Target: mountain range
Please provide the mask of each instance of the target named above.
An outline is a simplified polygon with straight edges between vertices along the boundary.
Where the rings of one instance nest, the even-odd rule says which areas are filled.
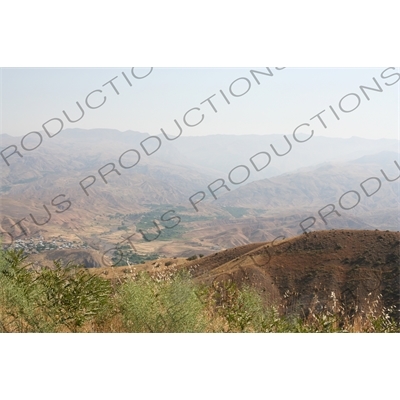
[[[37,150],[10,157],[8,167],[1,159],[1,216],[0,223],[2,230],[22,239],[34,235],[51,238],[60,235],[93,243],[94,248],[106,248],[120,241],[122,234],[136,234],[132,240],[142,252],[185,255],[199,249],[205,254],[223,248],[270,240],[280,235],[293,236],[303,232],[301,222],[308,218],[306,226],[315,220],[309,230],[333,229],[382,229],[399,230],[399,145],[398,141],[385,139],[371,140],[354,137],[350,139],[315,137],[301,144],[288,135],[213,135],[201,137],[181,137],[173,141],[134,131],[121,132],[103,129],[85,130],[73,129],[64,131],[50,140],[45,141]],[[0,151],[11,145],[19,145],[20,139],[2,134]],[[167,211],[181,220],[173,228],[161,218]],[[139,230],[151,237],[158,233],[156,223],[162,232],[156,240],[146,241]],[[196,201],[204,195],[204,199],[196,204],[198,212],[188,199],[197,194]],[[22,219],[26,235],[16,223]],[[135,164],[132,168],[123,168]]]

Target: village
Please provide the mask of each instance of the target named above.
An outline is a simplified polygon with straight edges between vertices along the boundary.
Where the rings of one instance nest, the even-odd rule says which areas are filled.
[[[45,239],[41,236],[37,238],[21,239],[16,239],[10,247],[17,250],[24,250],[24,254],[37,254],[46,251],[54,250],[59,249],[85,249],[90,248],[86,242],[72,241],[72,242],[60,237],[49,239]]]

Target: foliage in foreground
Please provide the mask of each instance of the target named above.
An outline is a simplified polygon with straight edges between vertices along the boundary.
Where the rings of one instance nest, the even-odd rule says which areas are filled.
[[[52,269],[43,269],[39,272],[31,271],[24,263],[25,258],[20,251],[10,251],[0,255],[0,332],[59,332],[66,331],[77,332],[89,321],[101,322],[111,307],[111,286],[109,282],[99,277],[89,274],[79,266],[70,264],[64,266],[59,262],[55,262]]]
[[[256,291],[248,287],[237,288],[236,284],[223,282],[211,287],[196,285],[187,273],[180,273],[135,274],[127,281],[112,285],[108,280],[89,272],[80,266],[55,262],[54,267],[34,271],[24,264],[25,258],[20,251],[0,252],[0,332],[399,332],[399,327],[390,316],[393,310],[386,310],[379,307],[379,301],[372,302],[367,310],[363,310],[363,314],[348,316],[332,293],[332,304],[325,305],[322,312],[309,312],[307,316],[281,315],[278,305],[267,305]]]
[[[196,295],[195,287],[187,274],[178,274],[168,279],[155,279],[147,274],[140,274],[135,279],[122,284],[118,292],[119,308],[121,312],[124,330],[131,332],[202,332],[206,330],[206,320],[203,305]]]

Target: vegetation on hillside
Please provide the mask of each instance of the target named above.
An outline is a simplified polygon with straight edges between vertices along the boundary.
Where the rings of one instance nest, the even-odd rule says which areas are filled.
[[[318,312],[311,310],[307,316],[282,314],[279,305],[266,304],[255,290],[245,286],[240,288],[233,283],[221,282],[211,287],[194,284],[189,272],[169,270],[165,272],[132,274],[131,278],[118,282],[112,282],[85,270],[82,266],[70,264],[63,265],[61,261],[55,262],[53,268],[32,269],[30,265],[26,265],[22,251],[11,250],[0,252],[0,332],[399,332],[399,326],[390,316],[393,310],[382,309],[378,301],[372,302],[367,310],[355,315],[347,315],[332,292],[331,303]]]

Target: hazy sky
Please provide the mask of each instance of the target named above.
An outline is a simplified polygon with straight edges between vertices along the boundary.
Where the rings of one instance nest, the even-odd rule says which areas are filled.
[[[296,127],[303,123],[311,123],[310,118],[325,110],[321,116],[327,126],[326,130],[316,118],[312,122],[317,134],[334,137],[399,138],[400,83],[386,86],[396,81],[397,77],[383,79],[380,74],[387,68],[287,68],[280,71],[271,66],[273,77],[256,74],[261,84],[257,84],[249,70],[266,71],[265,67],[241,68],[198,68],[155,68],[145,79],[136,79],[132,76],[130,67],[112,69],[108,68],[6,68],[1,70],[1,132],[20,137],[31,131],[43,131],[42,124],[53,118],[62,118],[65,128],[109,128],[121,130],[134,130],[159,135],[161,128],[172,135],[179,133],[173,119],[178,120],[187,135],[230,134],[291,134]],[[84,118],[75,123],[69,123],[63,113],[64,109],[73,119],[81,115],[75,101],[81,104],[85,112]],[[360,86],[376,87],[373,78],[382,86],[383,92],[368,91],[369,102],[361,91]],[[97,109],[89,109],[85,104],[86,96],[94,90],[103,90],[93,94],[88,102],[98,106],[106,95],[105,104]],[[183,116],[189,110],[196,107],[201,108],[188,114],[187,123],[194,124],[204,115],[203,121],[195,127],[186,127],[183,122]],[[137,76],[146,75],[151,69],[134,69]],[[117,77],[113,82],[120,95],[118,95],[108,81]],[[386,72],[387,76],[400,72],[398,68]],[[216,94],[211,100],[218,112],[214,111],[207,99]],[[336,120],[330,108],[331,104],[341,121]],[[354,111],[345,113],[339,109],[350,110],[356,106],[359,100],[359,106]],[[132,86],[123,78],[122,71],[126,74]],[[230,104],[225,101],[220,91],[224,92]],[[237,78],[243,78],[231,85]]]

